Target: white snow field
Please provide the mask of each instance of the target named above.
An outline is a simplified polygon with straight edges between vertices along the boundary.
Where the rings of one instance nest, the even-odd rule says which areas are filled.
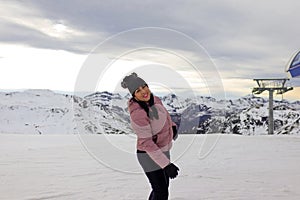
[[[0,200],[68,199],[131,200],[146,200],[150,191],[150,187],[136,160],[134,136],[126,135],[88,135],[79,137],[79,135],[32,135],[0,134]],[[171,180],[170,193],[170,200],[204,200],[208,199],[217,200],[275,200],[280,199],[293,200],[300,199],[300,136],[284,135],[278,136],[246,136],[213,134],[215,135],[181,135],[174,144],[172,152],[173,161],[180,167],[180,173],[177,179]]]

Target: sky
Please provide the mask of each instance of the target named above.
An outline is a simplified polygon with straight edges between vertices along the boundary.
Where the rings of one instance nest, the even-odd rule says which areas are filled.
[[[277,1],[267,0],[262,1],[254,0],[224,0],[206,1],[202,0],[172,1],[144,1],[134,0],[130,1],[66,0],[62,3],[57,0],[0,0],[0,90],[38,89],[48,89],[68,92],[109,90],[115,92],[122,91],[120,84],[123,77],[134,71],[146,80],[156,93],[171,92],[183,94],[190,92],[195,95],[214,96],[222,98],[236,98],[251,94],[252,88],[257,86],[253,78],[285,78],[289,77],[285,70],[287,64],[293,54],[300,50],[300,42],[299,38],[300,28],[297,15],[300,2],[296,0]],[[288,83],[295,88],[283,95],[274,95],[277,99],[300,100],[300,78],[293,78]],[[259,96],[267,96],[266,92]]]

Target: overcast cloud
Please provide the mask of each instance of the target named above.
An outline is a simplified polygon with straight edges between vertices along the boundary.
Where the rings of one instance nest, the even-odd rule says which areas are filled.
[[[114,35],[134,28],[151,27],[160,27],[175,30],[187,35],[203,46],[216,64],[222,78],[229,80],[250,80],[254,78],[261,78],[286,77],[287,75],[284,71],[285,66],[292,54],[300,48],[299,36],[300,32],[298,10],[300,6],[300,2],[296,0],[275,1],[271,0],[260,1],[256,0],[222,0],[206,1],[202,0],[174,1],[144,1],[136,0],[132,1],[66,0],[62,1],[56,0],[31,0],[27,1],[3,0],[0,3],[0,44],[20,44],[42,49],[63,50],[79,54],[86,55],[101,42]],[[170,49],[188,52],[190,49],[181,43],[168,44],[167,40],[160,40],[162,46],[169,45]],[[115,44],[114,48],[120,48],[130,45],[133,41],[129,40]],[[299,80],[293,80],[293,84],[300,86]],[[249,87],[249,82],[243,86]]]

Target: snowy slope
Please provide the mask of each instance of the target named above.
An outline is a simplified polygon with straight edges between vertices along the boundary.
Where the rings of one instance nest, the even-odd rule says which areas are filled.
[[[96,154],[98,160],[93,159],[82,146],[77,135],[22,135],[0,134],[0,199],[7,200],[51,199],[60,200],[88,199],[93,200],[146,200],[150,192],[150,186],[137,161],[135,153],[135,142],[127,135],[103,135],[89,134],[90,141],[96,144],[94,149],[85,139],[88,149],[94,152],[102,152],[106,154]],[[171,154],[172,160],[180,167],[179,176],[175,179],[170,181],[170,200],[298,200],[300,195],[299,185],[300,181],[299,165],[300,161],[300,137],[288,135],[280,136],[251,136],[243,137],[236,135],[215,135],[181,135],[174,144]],[[109,155],[112,164],[108,167],[101,163],[104,155]],[[203,156],[209,146],[207,142],[213,144],[219,138],[217,143],[207,156]],[[120,149],[117,153],[110,153],[114,146],[127,148],[127,152]],[[111,146],[105,144],[107,140],[111,141]]]
[[[50,132],[54,134],[63,132],[66,133],[72,133],[74,125],[73,122],[72,101],[72,97],[68,95],[57,94],[49,90],[27,90],[23,92],[4,93],[0,93],[0,108],[1,112],[0,119],[1,132],[14,133],[20,133],[24,134],[29,133],[36,133],[38,134]]]
[[[84,97],[84,98],[72,95],[62,94],[58,94],[48,90],[27,90],[23,92],[0,93],[0,133],[43,134],[58,134],[89,133],[96,134],[105,133],[120,134],[124,133],[127,134],[132,133],[129,123],[129,116],[127,108],[127,103],[129,96],[122,97],[121,95],[107,92],[97,92]],[[178,97],[174,94],[170,94],[161,98],[163,103],[171,114],[175,122],[178,124],[180,133],[215,133],[220,132],[225,133],[248,134],[267,134],[268,110],[268,100],[250,95],[234,100],[217,100],[211,97],[204,97],[186,98]],[[299,122],[300,118],[300,102],[274,101],[275,134],[300,134],[300,129]]]

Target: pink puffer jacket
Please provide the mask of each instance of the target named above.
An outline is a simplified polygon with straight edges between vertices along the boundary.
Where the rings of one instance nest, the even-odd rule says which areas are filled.
[[[174,125],[168,112],[158,97],[154,96],[154,105],[157,109],[159,118],[151,120],[147,115],[147,113],[142,109],[138,103],[132,100],[129,100],[128,105],[129,111],[130,113],[131,125],[133,129],[137,136],[137,149],[142,151],[146,151],[149,156],[162,168],[166,167],[170,162],[170,161],[167,157],[163,152],[171,150],[172,144],[172,140],[173,136],[172,125]],[[152,139],[152,135],[157,135],[157,140],[155,144]]]

